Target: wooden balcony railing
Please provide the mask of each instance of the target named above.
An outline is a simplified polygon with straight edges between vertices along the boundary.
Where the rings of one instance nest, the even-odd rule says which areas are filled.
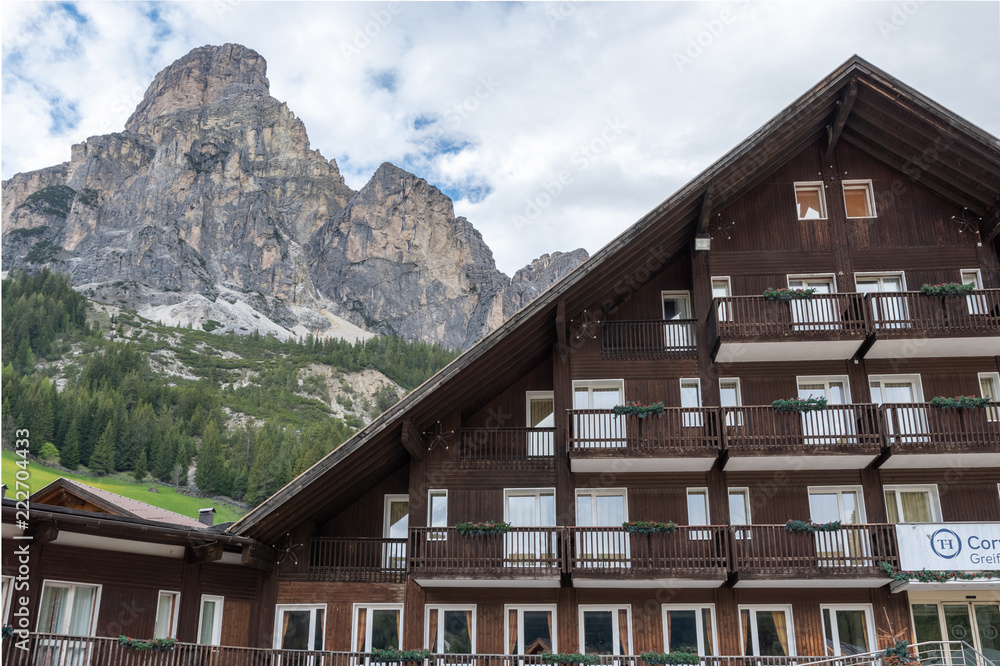
[[[893,525],[879,524],[862,524],[858,525],[843,525],[839,532],[795,533],[787,531],[784,525],[755,525],[731,527],[731,542],[733,546],[733,568],[743,576],[763,578],[783,578],[852,577],[884,576],[880,569],[880,562],[887,562],[897,568],[899,564],[897,544]]]
[[[412,577],[434,576],[464,578],[490,577],[499,578],[533,578],[557,575],[563,570],[562,527],[515,527],[505,534],[466,536],[458,533],[454,527],[422,527],[410,529],[411,573]]]
[[[309,563],[307,576],[310,580],[325,581],[382,582],[401,582],[405,579],[407,567],[407,539],[327,537],[313,537],[309,544]]]
[[[777,411],[771,406],[747,406],[722,408],[722,420],[725,425],[725,441],[730,453],[758,454],[799,452],[805,453],[829,452],[878,454],[883,446],[879,422],[878,406],[870,404],[850,404],[845,405],[828,405],[825,409],[800,413]]]
[[[635,416],[616,416],[609,410],[569,410],[569,449],[571,454],[605,456],[633,455],[648,457],[662,455],[715,455],[721,448],[718,424],[718,410],[714,408],[691,408],[667,407],[661,415],[652,415],[642,418]]]
[[[602,358],[608,360],[646,360],[677,358],[695,355],[697,348],[697,321],[693,319],[680,319],[665,321],[602,321]]]
[[[932,406],[928,403],[918,403],[886,404],[882,406],[885,438],[894,453],[930,453],[997,452],[1000,441],[1000,403],[995,402],[983,408],[967,409],[947,409]]]
[[[619,527],[567,527],[567,561],[570,572],[576,575],[597,577],[640,578],[669,576],[679,578],[725,578],[729,568],[729,532],[727,526],[680,526],[675,534],[639,534],[625,532]]]
[[[914,292],[868,294],[868,311],[872,329],[881,337],[909,338],[927,334],[969,336],[1000,335],[1000,289],[975,290],[971,295],[958,297],[936,297]]]
[[[838,293],[834,294],[815,294],[811,299],[798,299],[787,301],[770,301],[761,296],[735,296],[715,298],[708,322],[710,342],[717,338],[730,339],[734,338],[759,340],[766,339],[864,338],[866,334],[864,295],[855,293]]]
[[[552,468],[554,461],[554,448],[555,428],[461,428],[458,455],[459,466],[487,469],[525,469]]]

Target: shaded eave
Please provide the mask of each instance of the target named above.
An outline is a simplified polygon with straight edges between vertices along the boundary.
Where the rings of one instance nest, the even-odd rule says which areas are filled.
[[[271,544],[302,521],[328,519],[382,477],[406,464],[410,457],[401,444],[403,419],[412,421],[417,431],[427,431],[436,420],[459,409],[466,414],[485,404],[525,372],[550,357],[556,344],[556,304],[563,303],[566,319],[581,321],[585,309],[593,317],[621,302],[665,266],[689,251],[693,236],[708,230],[712,212],[730,204],[799,152],[818,140],[844,141],[900,170],[917,168],[912,178],[982,218],[984,241],[1000,228],[996,206],[1000,193],[1000,141],[855,55],[711,166],[495,330],[339,447],[229,528]],[[933,148],[937,156],[917,167],[913,160]]]

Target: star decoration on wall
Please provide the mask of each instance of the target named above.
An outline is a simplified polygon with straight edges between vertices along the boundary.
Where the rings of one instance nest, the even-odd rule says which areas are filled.
[[[298,565],[298,560],[296,552],[303,547],[303,543],[293,544],[291,539],[290,534],[286,534],[286,544],[282,547],[277,547],[278,552],[277,565],[281,566],[286,559],[290,561],[293,566]]]
[[[429,440],[428,451],[432,450],[438,445],[442,446],[445,450],[449,449],[449,438],[456,432],[453,430],[445,431],[440,421],[437,421],[435,428],[430,431],[426,431],[421,433],[428,442]]]
[[[982,218],[971,215],[967,208],[963,207],[962,213],[959,215],[954,215],[950,218],[955,221],[959,227],[959,233],[962,233],[966,231],[977,231]]]
[[[717,235],[727,240],[731,240],[731,233],[736,223],[733,221],[723,221],[720,212],[709,228],[709,234],[714,240],[717,236]]]
[[[848,175],[847,171],[841,172],[843,173],[832,172],[828,175],[823,173],[822,172],[818,173],[819,178],[823,181],[826,186],[833,183],[840,181]],[[831,170],[834,168],[831,164],[830,168]]]
[[[583,337],[594,340],[597,336],[597,331],[600,324],[599,317],[591,314],[588,310],[584,310],[581,316],[581,320],[574,319],[570,321],[570,326],[574,333],[575,339],[579,339]]]

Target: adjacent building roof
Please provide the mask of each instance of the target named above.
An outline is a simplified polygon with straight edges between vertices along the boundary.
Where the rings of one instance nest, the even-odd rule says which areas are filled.
[[[411,455],[420,455],[419,432],[429,430],[440,417],[460,409],[464,416],[476,412],[530,369],[545,361],[567,343],[567,323],[593,321],[626,299],[664,267],[689,251],[694,236],[708,232],[712,212],[736,200],[805,148],[823,140],[829,152],[841,140],[887,163],[922,185],[982,218],[980,229],[983,242],[991,242],[1000,231],[1000,141],[855,55],[745,140],[502,325],[310,469],[288,484],[229,529],[272,544],[292,526],[304,520],[324,521],[334,516],[385,474],[405,465]]]

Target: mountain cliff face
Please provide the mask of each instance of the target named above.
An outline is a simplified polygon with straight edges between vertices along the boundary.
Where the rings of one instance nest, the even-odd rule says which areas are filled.
[[[121,133],[92,137],[73,147],[69,163],[15,176],[3,183],[3,269],[49,267],[70,274],[78,288],[99,299],[138,309],[141,314],[173,323],[221,324],[218,330],[273,332],[281,337],[310,333],[346,337],[393,332],[412,340],[436,341],[453,348],[468,347],[586,258],[585,250],[543,256],[510,279],[497,270],[490,250],[467,219],[455,217],[451,200],[428,182],[386,163],[358,193],[345,185],[336,163],[310,148],[305,126],[284,104],[270,96],[264,58],[244,46],[228,44],[197,48],[159,73]]]

